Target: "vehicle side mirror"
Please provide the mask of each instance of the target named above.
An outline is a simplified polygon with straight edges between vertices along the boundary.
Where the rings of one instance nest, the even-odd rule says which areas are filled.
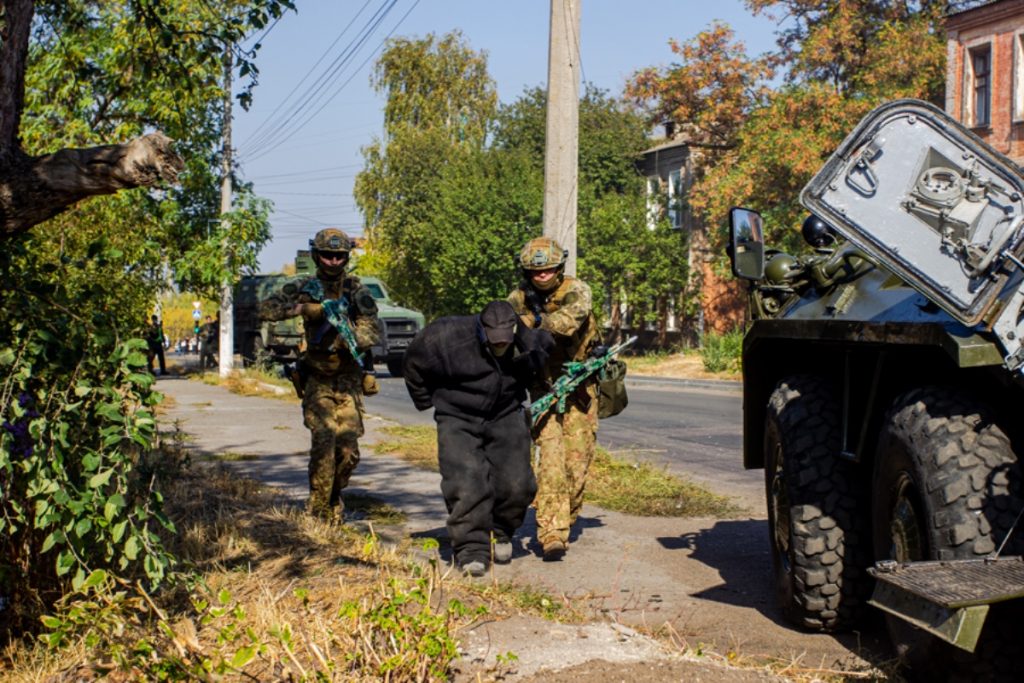
[[[752,280],[763,280],[765,265],[763,235],[763,220],[759,212],[737,207],[730,210],[730,229],[731,233],[730,252],[733,273],[736,277]]]

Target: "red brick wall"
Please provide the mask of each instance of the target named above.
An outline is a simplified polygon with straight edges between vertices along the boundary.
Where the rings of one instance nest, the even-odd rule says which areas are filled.
[[[704,262],[702,266],[702,283],[701,296],[704,315],[705,332],[725,333],[737,328],[745,321],[747,310],[747,300],[744,285],[741,281],[730,276],[720,277],[715,271],[712,263]]]
[[[988,127],[971,128],[975,133],[993,147],[1019,164],[1024,163],[1024,121],[1013,121],[1015,43],[1024,32],[1024,0],[1005,0],[950,17],[947,21],[947,83],[946,112],[963,123],[966,114],[965,97],[970,97],[972,92],[965,81],[966,56],[969,48],[990,43],[992,76],[991,95],[991,121]],[[1017,64],[1017,70],[1024,68],[1024,64]],[[1017,118],[1024,117],[1022,111]]]

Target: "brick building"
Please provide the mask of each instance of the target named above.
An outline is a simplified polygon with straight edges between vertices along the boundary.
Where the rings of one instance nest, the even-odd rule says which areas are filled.
[[[952,13],[946,19],[947,53],[946,112],[968,127],[993,147],[1019,164],[1024,163],[1024,0],[996,0],[966,10]]]

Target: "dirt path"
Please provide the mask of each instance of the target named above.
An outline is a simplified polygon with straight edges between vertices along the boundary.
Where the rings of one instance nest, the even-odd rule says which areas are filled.
[[[863,669],[868,666],[856,635],[837,637],[797,632],[784,624],[769,594],[770,564],[763,517],[725,520],[633,517],[586,505],[566,558],[557,564],[541,562],[532,514],[515,538],[516,551],[511,565],[499,566],[480,581],[517,582],[594,617],[599,623],[576,626],[531,617],[486,622],[464,635],[460,681],[504,673],[506,681],[523,679],[543,671],[543,680],[586,680],[592,683],[615,680],[741,680],[738,672],[710,665],[716,655],[704,655],[703,661],[685,662],[680,654],[637,632],[671,631],[691,656],[696,652],[738,655],[739,659],[765,656],[793,662],[810,669]],[[272,484],[297,503],[305,499],[308,438],[297,406],[276,400],[236,396],[220,388],[182,379],[161,380],[158,388],[175,399],[166,421],[177,421],[191,437],[190,446],[201,452],[233,452],[254,458],[231,463],[238,471]],[[445,512],[437,473],[414,470],[395,457],[373,455],[364,447],[363,459],[350,484],[351,493],[369,493],[407,512],[407,523],[396,534],[445,539]],[[377,440],[385,420],[370,417],[364,444]],[[518,659],[509,666],[499,666],[499,655],[512,652]],[[682,675],[681,670],[700,666],[700,676]],[[566,678],[551,679],[551,671],[562,669]],[[599,674],[604,659],[616,663]]]

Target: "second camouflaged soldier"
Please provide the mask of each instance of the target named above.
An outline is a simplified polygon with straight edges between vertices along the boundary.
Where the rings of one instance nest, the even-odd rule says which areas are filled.
[[[378,341],[379,329],[376,304],[368,289],[362,286],[358,278],[347,274],[351,242],[342,230],[328,228],[318,232],[310,244],[312,257],[316,265],[316,276],[291,282],[260,305],[261,319],[275,321],[303,315],[305,347],[300,356],[302,404],[305,425],[311,432],[309,474],[310,496],[307,508],[311,514],[336,522],[343,522],[343,504],[341,494],[360,459],[357,440],[364,433],[362,394],[377,393],[368,351]],[[359,358],[367,363],[365,371]]]
[[[594,455],[598,417],[597,384],[595,379],[583,385],[570,397],[565,413],[549,412],[534,429],[534,437],[541,454],[535,468],[538,490],[535,501],[538,539],[542,546],[545,560],[559,560],[567,550],[570,529],[581,509],[588,470]],[[568,252],[552,239],[543,237],[531,240],[522,248],[518,259],[523,278],[521,285],[509,295],[508,300],[526,325],[549,331],[557,344],[548,359],[544,380],[549,383],[560,376],[564,362],[583,360],[599,342],[597,323],[592,311],[592,297],[589,285],[563,273]],[[531,393],[531,400],[535,400],[546,391],[547,386],[537,386]]]

